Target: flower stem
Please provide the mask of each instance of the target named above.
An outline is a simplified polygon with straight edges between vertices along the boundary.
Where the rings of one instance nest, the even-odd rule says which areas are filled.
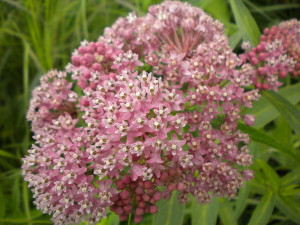
[[[131,214],[130,212],[127,225],[130,225],[131,223],[132,212]]]

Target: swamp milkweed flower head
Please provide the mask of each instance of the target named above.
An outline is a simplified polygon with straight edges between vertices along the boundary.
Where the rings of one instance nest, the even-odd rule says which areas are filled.
[[[32,122],[35,143],[29,151],[29,155],[23,159],[23,168],[25,179],[33,189],[36,206],[45,213],[53,214],[52,220],[56,224],[68,224],[86,220],[93,224],[105,217],[108,208],[120,216],[120,220],[126,220],[129,214],[133,213],[135,222],[140,222],[144,214],[157,212],[156,202],[163,198],[169,198],[174,190],[179,191],[178,201],[183,204],[189,203],[189,193],[204,205],[213,196],[224,196],[232,199],[245,180],[251,179],[253,173],[246,168],[251,164],[252,158],[247,149],[249,138],[238,129],[238,122],[243,120],[250,126],[254,121],[253,115],[243,115],[243,110],[248,107],[259,97],[257,90],[247,91],[244,87],[251,85],[255,72],[250,64],[241,64],[239,59],[231,50],[221,24],[205,14],[202,10],[180,2],[164,2],[149,8],[149,13],[142,18],[132,14],[125,18],[121,18],[95,42],[83,41],[78,49],[73,52],[72,61],[66,68],[66,72],[52,71],[42,77],[41,85],[34,91],[27,118]],[[57,89],[57,82],[61,84]]]
[[[273,26],[270,28],[265,28],[263,34],[260,39],[260,43],[255,47],[251,49],[249,43],[243,43],[242,47],[247,51],[241,56],[243,61],[249,61],[256,69],[256,75],[254,79],[254,83],[258,89],[272,89],[276,91],[281,84],[278,79],[281,78],[285,78],[288,73],[295,77],[300,77],[300,21],[293,19],[281,23],[277,26]]]

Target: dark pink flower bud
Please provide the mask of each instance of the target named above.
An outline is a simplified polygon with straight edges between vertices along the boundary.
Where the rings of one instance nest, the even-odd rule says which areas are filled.
[[[163,181],[159,179],[155,179],[155,184],[158,186],[163,186],[164,184],[164,182]]]
[[[144,201],[149,201],[150,199],[150,198],[148,194],[144,194],[143,193],[142,198]]]
[[[147,188],[147,193],[151,195],[153,193],[157,190],[153,187],[154,188],[148,189]]]
[[[166,181],[168,178],[168,173],[166,172],[162,172],[161,177],[160,175],[160,179],[163,181]]]
[[[117,205],[119,206],[123,206],[124,205],[123,201],[119,201],[121,200],[117,201]]]
[[[73,64],[76,66],[79,66],[80,64],[80,56],[78,55],[73,55],[71,59]]]
[[[100,71],[102,68],[102,67],[99,63],[95,63],[92,65],[92,69],[96,71]]]
[[[123,214],[119,216],[120,221],[126,221],[128,217],[129,216]]]
[[[146,203],[144,201],[140,201],[139,203],[138,201],[138,205],[141,209],[142,208],[146,207]]]
[[[169,183],[167,187],[169,191],[172,191],[176,189],[176,184],[174,183]]]
[[[140,208],[138,207],[135,212],[135,214],[139,216],[142,215],[143,215],[144,211],[143,208]]]
[[[262,89],[267,90],[270,88],[270,85],[266,83],[265,82],[262,86]]]
[[[112,203],[113,202],[117,202],[115,201],[119,200],[119,195],[113,195],[111,198]]]
[[[144,189],[142,187],[138,186],[135,190],[135,193],[138,195],[140,195],[144,193]]]
[[[157,212],[158,208],[157,206],[153,205],[151,206],[150,207],[150,212],[151,214],[155,214]]]
[[[251,61],[253,65],[257,65],[259,61],[256,57],[252,57],[251,59],[250,57],[250,61]]]
[[[160,200],[162,195],[161,192],[158,191],[154,193],[153,198],[155,201],[159,201]]]
[[[182,191],[183,191],[185,187],[183,183],[179,182],[177,185],[177,190],[181,192]]]
[[[116,184],[118,189],[120,189],[120,190],[125,188],[125,186],[124,182],[120,181],[116,181],[118,182]]]
[[[150,189],[154,187],[154,186],[153,182],[149,181],[145,181],[144,186],[146,189]]]
[[[146,212],[144,213],[150,213],[150,206],[148,205],[146,206],[144,211]]]
[[[130,204],[131,203],[131,199],[129,198],[125,199],[123,199],[124,206],[125,205]]]
[[[126,199],[130,197],[130,194],[128,190],[124,190],[120,193],[120,197],[123,199]]]
[[[136,201],[138,201],[142,200],[142,195],[136,195],[135,198]]]
[[[132,209],[132,205],[125,205],[123,208],[126,213],[130,213]]]
[[[136,223],[140,223],[142,221],[143,217],[141,216],[136,215],[134,218],[134,222]]]
[[[127,176],[124,176],[122,181],[123,181],[124,184],[129,184],[131,180],[130,176],[126,175]]]
[[[175,176],[176,174],[176,169],[174,168],[170,168],[168,171],[169,175],[171,176]]]
[[[123,214],[124,211],[122,207],[118,207],[115,212],[115,213],[119,215]]]

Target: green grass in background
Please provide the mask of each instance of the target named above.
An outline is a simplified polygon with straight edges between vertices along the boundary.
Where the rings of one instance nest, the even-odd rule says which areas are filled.
[[[51,224],[48,217],[35,209],[31,193],[22,178],[20,167],[20,160],[26,153],[32,142],[30,128],[25,119],[25,115],[32,90],[38,83],[39,77],[51,68],[62,69],[69,62],[71,53],[79,44],[81,40],[86,39],[90,41],[96,40],[106,26],[110,26],[119,16],[124,16],[130,11],[136,11],[140,16],[146,12],[149,5],[161,2],[158,0],[0,0],[0,187],[0,225],[15,224]],[[300,224],[300,184],[300,165],[299,148],[300,144],[299,133],[293,132],[299,130],[299,126],[295,126],[299,121],[300,83],[287,79],[285,86],[278,93],[286,100],[278,101],[279,97],[270,93],[266,93],[250,112],[256,116],[257,120],[254,127],[250,129],[241,126],[253,139],[250,149],[255,157],[255,162],[252,167],[255,172],[255,178],[240,190],[237,200],[214,199],[210,204],[204,206],[197,204],[193,201],[186,208],[178,206],[176,201],[161,202],[161,209],[154,217],[150,216],[144,217],[143,225],[151,224],[156,225],[208,225],[221,224],[225,225],[246,224],[255,225],[266,224],[287,225]],[[231,45],[238,52],[238,46],[242,39],[257,43],[260,31],[265,27],[300,15],[300,6],[297,1],[269,0],[194,0],[189,2],[196,6],[202,7],[205,11],[223,22]],[[112,214],[98,224],[119,225],[116,215]]]

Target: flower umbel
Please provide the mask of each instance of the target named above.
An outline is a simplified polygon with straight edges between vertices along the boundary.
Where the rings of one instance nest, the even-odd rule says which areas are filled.
[[[35,142],[27,157],[23,159],[23,169],[25,178],[33,189],[36,206],[45,213],[53,214],[52,220],[56,224],[70,224],[85,220],[94,225],[101,219],[105,217],[107,208],[119,215],[121,220],[126,220],[129,214],[134,214],[134,219],[137,223],[141,221],[145,213],[155,213],[159,210],[155,204],[162,198],[169,198],[174,190],[180,192],[178,201],[183,204],[189,203],[189,194],[194,196],[200,203],[207,203],[212,196],[235,197],[238,189],[245,180],[251,179],[252,173],[247,168],[251,163],[252,158],[247,149],[249,138],[239,130],[237,124],[243,120],[250,126],[254,121],[253,116],[243,114],[244,109],[252,106],[252,102],[259,98],[257,90],[247,91],[244,87],[251,85],[255,72],[251,64],[243,64],[230,48],[221,23],[212,19],[200,9],[193,7],[186,3],[166,1],[158,5],[152,6],[144,17],[138,17],[132,14],[125,18],[121,18],[95,42],[84,41],[72,56],[72,62],[66,68],[66,72],[52,71],[42,77],[40,86],[35,89],[28,113],[28,118],[32,123]],[[73,90],[77,84],[78,96]]]

